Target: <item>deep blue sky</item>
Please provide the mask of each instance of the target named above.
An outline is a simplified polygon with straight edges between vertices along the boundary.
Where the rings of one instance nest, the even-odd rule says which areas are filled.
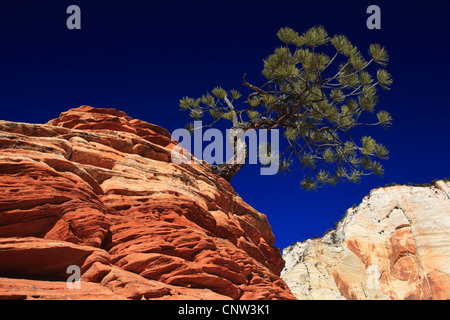
[[[450,64],[450,0],[433,1],[301,1],[160,1],[67,1],[2,1],[0,5],[0,89],[0,119],[43,124],[68,109],[84,105],[119,108],[133,117],[157,124],[171,131],[185,125],[188,120],[186,114],[179,112],[178,100],[186,95],[196,97],[218,85],[228,89],[241,89],[243,73],[253,83],[262,84],[262,60],[280,44],[275,35],[279,28],[289,26],[301,32],[315,25],[323,25],[330,34],[344,34],[365,53],[370,43],[380,43],[386,47],[391,58],[388,68],[395,80],[391,91],[382,95],[378,108],[390,111],[394,119],[394,126],[385,132],[380,128],[369,133],[390,148],[391,158],[385,163],[385,177],[368,177],[358,185],[345,183],[308,193],[299,189],[300,171],[291,176],[260,176],[258,166],[246,166],[231,183],[246,202],[267,215],[277,239],[276,245],[283,248],[296,241],[320,235],[344,214],[346,209],[359,202],[373,188],[394,181],[398,183],[424,183],[436,178],[450,177],[448,140],[450,136],[449,86]],[[66,8],[73,3],[81,7],[82,30],[66,29]],[[366,29],[366,9],[372,3],[381,7],[382,30]]]

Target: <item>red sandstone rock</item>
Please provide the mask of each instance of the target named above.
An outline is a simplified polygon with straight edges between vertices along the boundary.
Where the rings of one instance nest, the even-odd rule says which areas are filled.
[[[176,145],[167,130],[140,120],[133,119],[120,110],[83,107],[67,111],[45,125],[38,125],[0,121],[0,278],[0,298],[34,298],[49,299],[70,298],[117,299],[295,299],[279,276],[284,264],[279,249],[273,247],[275,240],[266,217],[246,204],[225,180],[211,173],[208,164],[176,165],[170,161],[171,149]],[[64,283],[66,267],[73,264],[81,266],[84,289],[80,291],[68,290]],[[39,288],[41,293],[35,294],[33,286]]]
[[[58,281],[48,281],[38,280],[20,279],[0,278],[0,300],[77,300],[125,300],[123,296],[114,293],[104,286],[94,283],[81,281],[79,289],[68,289],[66,282]]]
[[[95,263],[99,263],[107,267],[110,263],[110,256],[106,251],[90,246],[82,246],[67,242],[48,240],[30,237],[24,238],[0,238],[0,274],[4,277],[24,278],[54,280],[58,280],[62,281],[68,278],[67,270],[68,266],[73,265],[79,266],[83,273],[87,272],[90,267]],[[92,278],[92,271],[90,273]]]

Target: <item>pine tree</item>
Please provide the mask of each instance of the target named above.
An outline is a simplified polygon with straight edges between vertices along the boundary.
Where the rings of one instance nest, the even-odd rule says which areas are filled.
[[[301,34],[288,27],[279,30],[277,36],[283,44],[264,60],[262,74],[266,81],[260,86],[252,85],[243,76],[243,85],[249,93],[244,100],[242,93],[236,90],[228,91],[218,86],[198,99],[184,97],[180,102],[181,109],[190,111],[190,117],[196,120],[209,115],[214,120],[206,126],[214,126],[220,119],[231,121],[231,128],[245,131],[259,129],[279,129],[288,142],[289,147],[274,158],[279,161],[281,172],[287,172],[297,162],[306,172],[300,186],[307,190],[314,190],[323,185],[336,183],[343,180],[358,182],[364,176],[383,173],[382,165],[374,159],[388,159],[389,155],[388,149],[368,135],[356,140],[351,134],[352,129],[363,126],[380,126],[385,129],[392,125],[392,117],[386,110],[375,112],[378,101],[378,88],[389,90],[392,83],[392,78],[385,68],[390,58],[385,48],[378,44],[371,44],[367,52],[367,58],[343,35],[330,36],[322,26],[312,28]],[[214,166],[213,171],[230,180],[242,166],[232,162]],[[375,119],[371,122],[363,120],[371,116]]]

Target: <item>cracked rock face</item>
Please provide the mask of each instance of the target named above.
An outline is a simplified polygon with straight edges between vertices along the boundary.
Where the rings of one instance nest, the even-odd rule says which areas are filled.
[[[44,125],[0,121],[0,299],[279,299],[296,299],[279,276],[284,264],[266,216],[247,205],[225,180],[211,173],[207,164],[177,165],[171,161],[171,150],[176,145],[168,131],[158,126],[129,117],[123,112],[113,109],[100,109],[83,106],[63,113],[57,118]],[[81,289],[68,290],[65,280],[70,276],[65,272],[70,264],[81,268]]]
[[[339,223],[336,230],[332,231],[320,239],[298,243],[283,250],[283,257],[287,263],[282,273],[282,278],[288,285],[295,296],[299,299],[450,299],[450,182],[438,181],[431,187],[396,186],[375,189],[355,208],[349,209],[344,217]]]

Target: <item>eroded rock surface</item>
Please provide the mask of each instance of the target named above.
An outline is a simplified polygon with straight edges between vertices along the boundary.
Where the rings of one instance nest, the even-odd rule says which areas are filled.
[[[225,180],[211,173],[207,164],[177,165],[171,162],[171,150],[176,145],[168,131],[158,126],[129,117],[123,112],[113,109],[100,109],[84,106],[62,113],[60,117],[42,125],[0,121],[0,298],[55,299],[66,298],[87,299],[295,299],[279,276],[284,264],[279,249],[274,247],[275,240],[266,217],[245,203]],[[81,267],[82,290],[68,290],[65,281],[68,276],[65,272],[69,264]]]
[[[436,181],[431,187],[396,186],[375,189],[356,207],[348,210],[344,218],[339,222],[337,229],[327,234],[321,239],[298,243],[283,250],[283,256],[286,261],[286,265],[281,275],[296,297],[300,299],[450,299],[450,181]]]

